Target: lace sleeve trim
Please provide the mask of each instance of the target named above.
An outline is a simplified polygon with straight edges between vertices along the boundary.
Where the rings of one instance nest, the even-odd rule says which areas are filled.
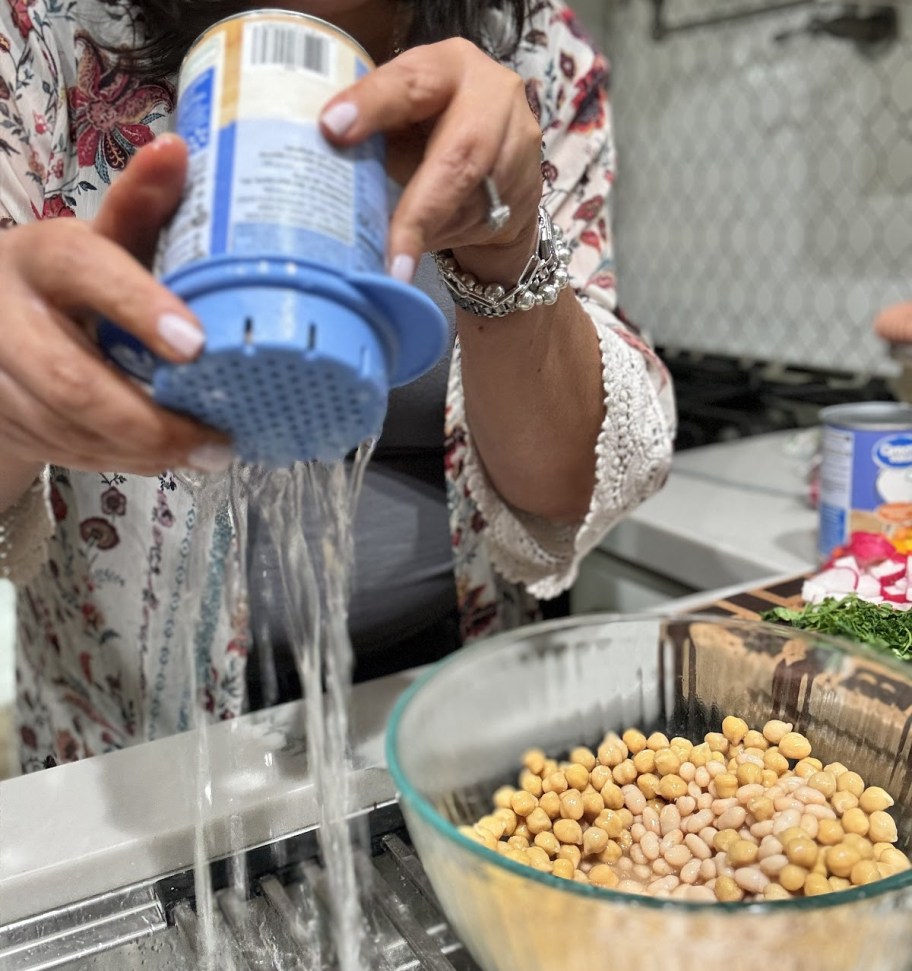
[[[573,585],[580,561],[620,519],[663,485],[670,465],[674,415],[649,378],[646,363],[639,351],[620,336],[616,319],[603,308],[588,306],[599,335],[604,385],[605,418],[596,444],[596,481],[588,513],[577,527],[557,524],[515,510],[501,498],[487,476],[466,425],[457,346],[451,376],[450,398],[454,421],[466,427],[465,482],[473,500],[485,520],[487,545],[494,568],[509,582],[525,584],[534,596],[548,600]]]
[[[17,502],[0,515],[0,576],[18,584],[28,581],[37,574],[46,559],[48,541],[53,531],[54,520],[50,503],[50,486],[49,469],[45,468],[41,475]]]

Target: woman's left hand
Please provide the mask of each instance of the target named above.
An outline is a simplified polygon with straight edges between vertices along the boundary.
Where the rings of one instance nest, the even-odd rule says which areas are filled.
[[[387,259],[392,276],[409,281],[422,253],[451,248],[461,266],[487,281],[518,276],[531,253],[538,227],[537,209],[541,198],[541,129],[527,102],[523,80],[466,40],[455,38],[405,51],[332,99],[322,111],[321,122],[325,136],[338,145],[352,145],[379,131],[387,136],[388,172],[406,188],[390,222]],[[491,204],[483,181],[491,177],[502,202],[510,207],[511,216],[502,229],[492,231],[487,222]]]

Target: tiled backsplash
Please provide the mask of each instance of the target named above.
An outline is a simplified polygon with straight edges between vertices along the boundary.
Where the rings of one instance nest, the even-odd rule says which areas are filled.
[[[647,0],[581,0],[575,5],[608,53],[613,64],[613,99],[620,165],[615,201],[615,228],[621,304],[660,344],[833,368],[884,371],[886,351],[871,333],[871,319],[881,305],[912,297],[912,5],[900,6],[902,40],[878,54],[862,54],[850,42],[798,34],[778,43],[774,35],[805,25],[811,16],[833,16],[841,6],[828,3],[670,37],[658,43],[650,38],[652,3]],[[669,22],[763,4],[766,0],[665,0]]]

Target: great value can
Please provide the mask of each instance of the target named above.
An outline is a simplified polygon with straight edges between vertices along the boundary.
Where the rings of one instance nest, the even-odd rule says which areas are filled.
[[[160,361],[116,327],[106,327],[100,336],[108,354],[136,377],[148,381],[158,402],[231,433],[242,458],[275,466],[299,459],[340,457],[362,440],[380,433],[390,387],[410,381],[432,366],[445,349],[449,330],[440,309],[419,290],[389,278],[384,271],[388,211],[383,139],[376,135],[353,149],[335,149],[321,134],[317,118],[328,99],[374,69],[370,57],[349,35],[319,18],[282,10],[257,10],[224,19],[205,32],[190,49],[180,72],[176,130],[189,146],[189,175],[185,195],[160,247],[158,270],[166,284],[184,299],[205,325],[207,345],[197,362],[176,367]]]
[[[845,543],[853,532],[878,532],[897,539],[912,537],[912,405],[891,402],[867,402],[829,407],[822,410],[820,416],[823,427],[818,546],[821,559],[826,560],[835,548]]]

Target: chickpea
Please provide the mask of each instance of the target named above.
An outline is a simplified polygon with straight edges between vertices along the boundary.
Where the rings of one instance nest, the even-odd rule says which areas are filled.
[[[884,811],[894,805],[894,799],[883,789],[879,787],[873,786],[865,789],[859,797],[859,805],[862,810],[869,814],[880,811]]]
[[[552,828],[554,834],[560,842],[565,844],[582,845],[583,837],[581,826],[576,820],[568,818],[564,818],[555,821]]]
[[[525,791],[537,798],[541,796],[543,791],[542,780],[539,776],[527,770],[520,776],[520,787]]]
[[[545,850],[540,847],[534,845],[529,847],[526,851],[527,856],[531,864],[537,868],[546,869],[550,872],[552,862]]]
[[[788,759],[803,759],[810,755],[811,749],[811,745],[807,738],[796,732],[789,731],[779,739],[778,744],[780,753]]]
[[[791,839],[785,846],[785,853],[790,863],[808,870],[813,867],[817,859],[819,850],[816,844],[806,836]]]
[[[660,779],[656,774],[649,772],[640,775],[636,781],[636,784],[647,800],[653,800],[659,790]]]
[[[552,829],[552,821],[544,810],[539,807],[531,812],[526,818],[526,825],[533,837],[542,832]]]
[[[715,777],[714,782],[718,798],[729,798],[735,796],[740,786],[739,780],[736,775],[729,772],[723,772]]]
[[[759,796],[750,800],[747,807],[749,811],[759,823],[774,818],[775,810],[773,802],[766,796]]]
[[[717,878],[714,889],[715,895],[720,902],[737,902],[743,900],[744,896],[744,892],[734,879],[726,876]]]
[[[631,729],[623,733],[622,739],[626,745],[630,753],[635,754],[643,750],[647,745],[647,740],[645,735],[637,729]]]
[[[826,865],[831,875],[842,877],[848,877],[852,869],[861,859],[860,854],[846,843],[842,843],[828,848],[825,852]]]
[[[862,860],[874,860],[874,847],[870,840],[860,835],[852,833],[847,833],[843,841],[845,845],[849,846],[857,852]]]
[[[731,744],[736,745],[740,744],[749,731],[749,726],[743,719],[733,716],[727,716],[722,723],[722,732]]]
[[[524,767],[534,774],[540,775],[544,767],[546,758],[545,753],[540,749],[534,748],[526,751],[521,758],[521,762]]]
[[[842,791],[838,790],[838,779],[837,782],[837,792],[830,798],[830,804],[837,814],[841,816],[848,810],[858,806],[858,797],[850,791]],[[839,779],[843,778],[840,775]]]
[[[857,798],[861,796],[865,789],[863,780],[859,774],[851,771],[847,771],[839,776],[837,780],[837,790],[840,792],[849,792]]]
[[[566,791],[569,787],[568,781],[564,773],[560,771],[555,771],[546,777],[543,781],[543,792],[555,792],[560,794]]]
[[[576,789],[581,792],[586,788],[589,783],[590,777],[590,772],[584,765],[577,763],[572,763],[565,767],[563,774],[568,784],[571,789]]]
[[[556,859],[562,859],[569,860],[573,865],[574,869],[579,867],[582,857],[581,850],[579,846],[571,844],[566,844],[561,846]]]
[[[607,783],[612,782],[612,771],[606,766],[598,764],[590,771],[590,783],[596,790],[601,791]]]
[[[560,815],[562,818],[577,821],[583,818],[584,810],[581,793],[574,789],[569,789],[560,796]]]
[[[605,848],[599,856],[599,862],[612,865],[616,863],[622,858],[623,854],[621,847],[616,841],[609,840]]]
[[[730,845],[727,851],[728,860],[731,865],[735,867],[749,866],[757,861],[759,850],[758,845],[748,840],[740,839]]]
[[[737,773],[737,778],[740,786],[760,783],[762,778],[762,769],[754,763],[746,762],[738,766]]]
[[[511,808],[511,801],[512,797],[517,790],[512,786],[507,785],[499,788],[494,794],[493,801],[496,808]]]
[[[660,750],[655,753],[654,764],[654,770],[660,776],[665,776],[679,773],[682,761],[676,753],[670,748]]]
[[[653,773],[656,768],[656,753],[653,749],[646,748],[633,757],[632,761],[639,774]]]
[[[716,733],[712,732],[705,735],[704,740],[712,752],[719,752],[724,754],[728,752],[729,748],[729,741],[723,733]]]
[[[551,820],[558,819],[561,815],[561,796],[555,791],[551,791],[543,794],[538,802],[539,807],[543,809]]]
[[[611,780],[600,790],[600,794],[607,809],[620,810],[624,805],[624,796],[621,787]]]
[[[647,738],[646,743],[647,747],[655,751],[669,747],[670,743],[666,735],[660,732],[654,732]]]
[[[554,861],[552,872],[554,876],[564,879],[572,879],[576,870],[571,860],[565,859],[558,859]]]
[[[583,838],[582,847],[584,856],[596,856],[601,854],[606,849],[609,842],[609,838],[606,832],[598,827],[592,826],[587,829],[583,834]]]
[[[504,824],[504,828],[503,837],[508,838],[514,834],[519,818],[513,810],[508,808],[506,809],[500,808],[495,810],[492,816],[502,820]]]
[[[616,769],[621,764],[627,760],[627,753],[626,746],[620,746],[607,741],[599,747],[597,755],[600,764],[612,769]]]
[[[804,885],[804,892],[805,896],[814,896],[826,894],[832,892],[832,889],[827,878],[823,875],[818,873],[812,873],[807,876]]]
[[[869,834],[871,839],[876,842],[884,842],[893,843],[897,841],[898,837],[897,828],[894,820],[886,811],[876,811],[871,814],[870,819]]]
[[[686,795],[688,790],[687,783],[679,776],[674,774],[670,774],[663,777],[659,782],[658,789],[658,793],[661,797],[669,802],[673,802],[677,799]]]
[[[597,760],[595,754],[589,749],[585,747],[578,747],[571,750],[569,757],[571,763],[582,765],[589,773],[597,766]]]
[[[516,849],[527,849],[530,844],[528,837],[521,835],[514,834],[513,836],[508,839],[508,845]]]
[[[589,871],[588,878],[591,884],[605,888],[616,889],[621,880],[609,865],[602,863],[596,865]]]
[[[488,828],[476,825],[471,831],[472,836],[475,840],[483,845],[488,849],[496,851],[498,839]]]
[[[770,743],[777,746],[785,736],[793,730],[793,724],[778,720],[773,719],[766,722],[762,730],[763,737]]]
[[[600,793],[594,791],[583,793],[582,799],[584,810],[584,816],[587,821],[591,823],[605,808],[604,800]]]
[[[822,762],[815,758],[807,757],[799,760],[796,765],[794,770],[796,775],[804,779],[807,779],[822,770],[823,766]]]
[[[742,745],[746,748],[757,748],[764,751],[768,748],[770,744],[761,731],[749,730],[742,740]]]
[[[828,799],[835,793],[837,782],[836,777],[830,773],[823,771],[817,771],[808,778],[808,786],[822,793]]]
[[[780,776],[789,770],[789,763],[786,757],[779,751],[778,747],[772,747],[763,752],[763,763],[765,768],[773,771]]]
[[[731,847],[741,839],[739,832],[734,829],[723,829],[717,833],[713,840],[714,847],[718,852],[728,854]]]
[[[781,885],[787,890],[795,894],[804,887],[808,874],[806,870],[799,866],[789,863],[778,873],[778,879]]]
[[[534,845],[547,853],[549,857],[555,857],[559,851],[561,846],[560,842],[554,834],[550,831],[543,831],[535,836]]]
[[[705,766],[710,759],[712,752],[707,744],[704,742],[694,746],[691,751],[689,761],[698,768]]]
[[[513,794],[510,801],[510,807],[517,816],[522,817],[527,817],[537,807],[538,803],[536,798],[532,794],[525,790],[520,790]]]
[[[670,740],[669,747],[678,757],[683,764],[688,759],[693,748],[693,742],[683,737],[677,736]]]
[[[863,836],[867,834],[870,828],[870,820],[866,813],[859,807],[855,807],[847,810],[843,815],[842,820],[842,825],[846,833],[854,833]]]
[[[614,781],[621,786],[630,784],[636,780],[638,773],[636,767],[631,759],[626,759],[612,769],[612,773]]]

